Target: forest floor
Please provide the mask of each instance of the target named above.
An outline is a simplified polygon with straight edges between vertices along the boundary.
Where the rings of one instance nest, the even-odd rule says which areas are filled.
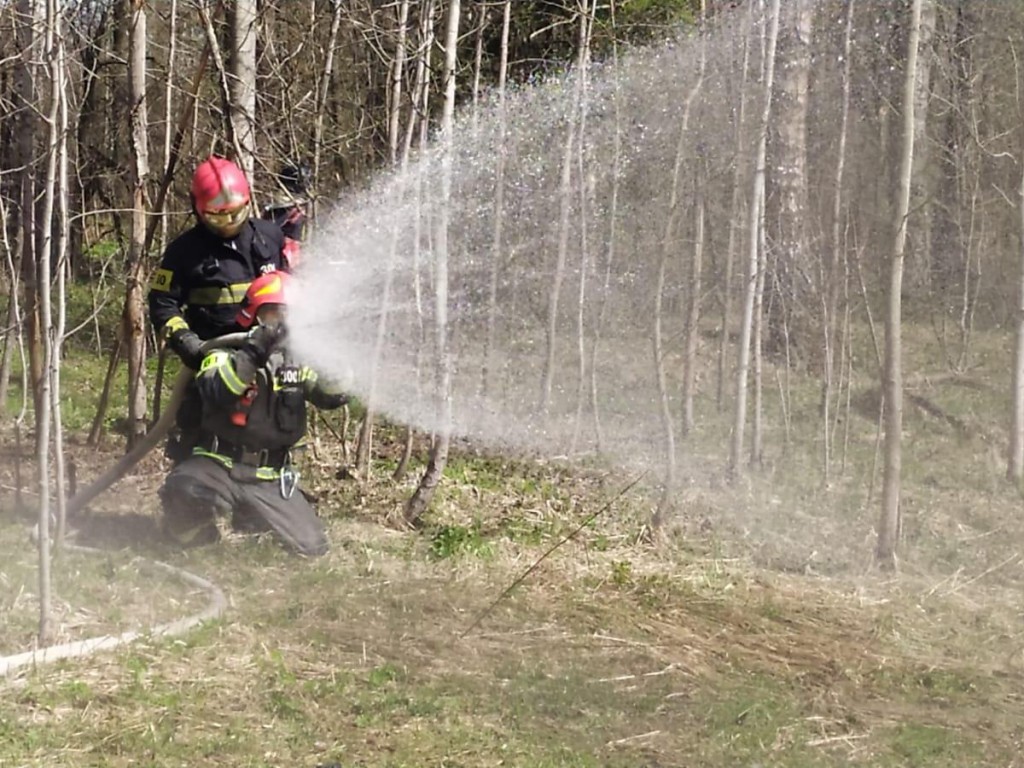
[[[55,642],[148,627],[202,610],[206,594],[145,569],[145,558],[171,563],[218,584],[230,600],[226,614],[180,637],[146,637],[114,650],[17,672],[0,682],[0,766],[457,766],[592,767],[1024,766],[1024,623],[1021,616],[1024,528],[1017,491],[1005,486],[991,448],[992,430],[971,416],[979,411],[962,393],[915,389],[954,421],[922,408],[907,415],[920,463],[908,462],[899,573],[885,574],[870,568],[875,507],[862,480],[823,488],[786,479],[771,467],[733,489],[710,481],[691,484],[679,498],[670,534],[653,547],[641,535],[652,510],[651,494],[626,473],[483,455],[462,446],[453,455],[437,498],[422,530],[404,530],[393,522],[411,486],[388,479],[394,460],[382,454],[368,484],[338,474],[342,461],[327,431],[304,461],[310,488],[329,527],[333,551],[317,561],[292,557],[265,540],[239,536],[183,554],[158,536],[156,491],[166,466],[153,455],[76,523],[78,543],[103,547],[105,554],[62,553],[54,562]],[[31,648],[37,617],[35,553],[28,536],[34,502],[27,488],[15,504],[15,447],[4,432],[0,482],[0,656]],[[70,441],[80,485],[117,459],[120,449],[113,437],[102,450]],[[595,519],[545,557],[549,550],[597,512]],[[26,447],[22,478],[32,477]]]

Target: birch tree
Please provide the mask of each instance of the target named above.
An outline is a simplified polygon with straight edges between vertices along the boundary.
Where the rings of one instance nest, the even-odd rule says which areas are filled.
[[[828,487],[831,479],[833,419],[832,414],[832,404],[835,378],[836,341],[835,334],[839,288],[839,265],[844,263],[841,235],[842,227],[843,189],[845,170],[851,94],[851,50],[855,0],[847,2],[843,48],[843,65],[841,85],[841,112],[836,160],[832,210],[831,249],[829,255],[820,259],[821,269],[819,297],[822,305],[822,334],[824,343],[822,375],[822,473],[824,486]]]
[[[893,223],[894,238],[889,266],[889,280],[885,329],[885,356],[883,388],[885,407],[884,464],[882,495],[876,554],[876,560],[881,569],[895,570],[900,518],[900,505],[902,457],[903,380],[902,365],[902,285],[913,166],[915,127],[915,90],[923,0],[912,0],[908,47],[904,74],[902,140],[898,197]]]
[[[743,198],[742,172],[744,164],[744,150],[747,137],[745,133],[747,102],[747,82],[750,54],[750,27],[754,12],[755,4],[750,2],[748,11],[744,16],[741,27],[742,51],[740,67],[739,100],[735,125],[735,151],[733,161],[730,209],[731,214],[726,224],[728,232],[724,266],[720,278],[720,300],[721,306],[720,333],[717,364],[716,405],[719,411],[723,410],[727,376],[727,360],[733,312],[732,313],[734,270],[738,248],[743,239],[737,236],[742,231],[737,222],[742,221],[741,210]]]
[[[747,381],[750,362],[754,306],[758,291],[760,231],[764,198],[767,134],[772,111],[772,93],[774,78],[776,41],[778,36],[780,8],[780,0],[771,0],[768,23],[769,27],[764,55],[762,93],[763,105],[758,129],[759,136],[755,153],[754,172],[751,193],[751,201],[747,211],[748,233],[748,252],[744,291],[744,302],[738,350],[738,361],[735,373],[736,395],[734,406],[734,424],[730,448],[728,474],[731,479],[736,480],[742,472],[741,464],[746,420]]]
[[[576,409],[573,431],[569,448],[570,456],[575,453],[581,430],[587,383],[586,324],[587,284],[590,268],[590,245],[588,239],[588,211],[592,195],[588,181],[587,156],[585,142],[588,111],[588,85],[591,50],[591,43],[596,4],[583,0],[579,16],[579,52],[577,60],[578,75],[581,79],[580,128],[580,139],[576,148],[577,177],[579,181],[579,244],[580,256],[577,289],[576,315],[577,367]]]
[[[592,337],[590,371],[590,398],[596,449],[599,454],[604,453],[605,447],[602,427],[597,368],[611,290],[613,270],[617,265],[616,256],[619,223],[618,218],[620,186],[619,180],[622,164],[622,152],[624,125],[622,110],[623,90],[619,69],[619,51],[616,39],[616,0],[609,2],[610,25],[612,31],[613,93],[614,125],[613,130],[611,187],[609,195],[603,277]]]
[[[256,84],[257,0],[236,0],[231,4],[230,19],[232,35],[231,57],[231,70],[229,82],[229,116],[240,167],[251,182],[254,173],[256,152],[255,116],[256,108]]]
[[[407,524],[416,525],[430,504],[444,471],[448,458],[452,412],[451,393],[451,362],[448,346],[448,249],[449,206],[452,186],[453,134],[456,88],[457,47],[460,17],[460,0],[450,0],[446,27],[444,71],[445,96],[441,121],[442,166],[441,173],[441,210],[436,222],[434,266],[435,348],[438,371],[436,384],[439,422],[424,474],[405,508],[404,517]]]
[[[415,138],[420,156],[426,155],[428,147],[428,133],[431,105],[431,55],[434,45],[434,22],[439,0],[428,0],[420,9],[415,72],[408,117],[406,124],[403,154],[408,158]],[[421,373],[422,369],[423,351],[426,345],[426,328],[419,266],[422,228],[421,216],[417,213],[413,226],[412,269],[412,291],[414,298],[415,335],[419,341],[416,347],[414,393],[417,402],[421,402],[423,397]],[[415,431],[413,425],[407,425],[400,458],[392,476],[395,481],[402,480],[407,472],[413,449]],[[418,213],[421,209],[424,190],[424,174],[421,167],[413,180],[413,192],[414,208]]]
[[[685,160],[691,159],[688,150],[691,143],[689,124],[693,104],[703,85],[703,63],[696,77],[684,100],[677,136],[672,174],[669,181],[670,189],[654,287],[652,339],[654,369],[660,407],[660,414],[665,444],[665,474],[659,502],[650,522],[651,531],[655,536],[661,531],[672,496],[675,490],[677,462],[674,418],[672,413],[665,361],[666,350],[663,335],[663,308],[666,277],[666,271],[671,260],[679,256],[677,226],[682,213],[680,200],[684,192],[682,185]],[[697,297],[691,296],[691,301],[698,301]]]
[[[366,480],[370,477],[376,389],[378,371],[385,341],[400,231],[400,224],[395,221],[390,237],[387,266],[380,304],[378,325],[371,366],[371,380],[356,449],[356,472]],[[403,92],[409,1],[403,0],[398,9],[396,46],[391,69],[391,102],[388,120],[388,138],[389,160],[393,170],[399,166],[400,119],[403,108],[402,96]],[[404,184],[400,184],[396,192],[396,205],[401,205],[406,192]],[[407,153],[403,153],[401,163],[403,168],[407,159]]]
[[[61,130],[60,118],[64,84],[59,49],[61,45],[60,16],[56,0],[47,0],[44,12],[44,47],[49,88],[47,109],[44,120],[47,127],[46,144],[46,170],[43,188],[43,199],[39,222],[40,230],[37,277],[40,325],[43,351],[43,373],[35,416],[37,439],[36,445],[39,495],[38,537],[39,591],[39,640],[42,645],[50,640],[51,586],[51,433],[54,400],[60,398],[54,387],[54,370],[60,364],[55,355],[56,340],[54,334],[50,277],[52,273],[53,233],[53,213],[57,204],[59,144],[65,140]]]
[[[690,267],[689,297],[684,329],[682,385],[682,411],[681,434],[685,437],[693,431],[695,425],[694,404],[698,363],[697,357],[701,308],[703,258],[705,241],[706,201],[704,189],[707,178],[706,166],[707,160],[698,149],[695,178],[694,205],[694,231],[693,256]],[[699,73],[692,94],[696,96],[703,82],[706,65],[706,36],[704,26],[706,22],[705,0],[701,0],[698,33],[700,54]]]
[[[503,232],[506,158],[505,152],[497,152],[495,162],[495,196],[493,206],[490,257],[490,271],[488,285],[487,322],[483,353],[483,364],[481,374],[481,396],[487,396],[490,374],[494,366],[493,356],[495,351],[498,309],[498,288],[503,258]],[[497,86],[497,109],[495,119],[498,123],[499,145],[504,147],[508,130],[506,112],[506,91],[508,71],[509,39],[511,24],[511,0],[505,0],[503,7]]]
[[[56,38],[56,55],[53,64],[54,78],[59,95],[55,151],[55,220],[51,229],[55,232],[54,261],[56,266],[57,320],[52,333],[52,355],[50,363],[52,424],[53,422],[57,513],[54,541],[58,548],[63,547],[66,528],[66,503],[68,495],[61,400],[61,365],[67,320],[67,280],[71,270],[68,255],[70,232],[70,220],[69,203],[72,198],[69,179],[69,135],[68,82],[66,44],[63,26],[58,26]]]
[[[316,93],[316,101],[312,152],[313,158],[313,175],[314,185],[320,181],[321,173],[322,149],[326,114],[334,69],[334,59],[338,36],[341,24],[343,6],[341,0],[332,0],[331,5],[332,12],[330,29],[328,41],[324,55],[323,65]],[[315,218],[316,212],[315,207],[313,213]]]
[[[572,203],[573,149],[578,137],[580,105],[582,101],[583,75],[578,65],[573,86],[573,96],[563,142],[560,163],[559,191],[558,238],[555,260],[551,273],[551,285],[547,295],[545,359],[542,374],[538,411],[543,418],[547,418],[551,402],[553,384],[556,371],[557,341],[562,286],[564,282],[570,238]],[[584,53],[578,51],[577,65]]]
[[[10,386],[11,374],[15,353],[22,337],[21,316],[19,297],[21,289],[19,276],[20,268],[20,250],[11,242],[9,224],[9,206],[6,198],[0,194],[0,243],[2,243],[8,275],[8,301],[5,315],[3,347],[0,357],[0,414],[6,413]]]
[[[18,116],[16,147],[17,162],[20,169],[20,190],[18,211],[20,250],[19,262],[22,272],[24,325],[28,350],[28,377],[36,412],[46,408],[46,401],[41,395],[41,386],[45,373],[44,355],[39,305],[40,290],[38,257],[36,201],[37,192],[35,135],[39,132],[37,112],[37,62],[41,60],[39,31],[43,20],[42,6],[40,0],[19,0],[16,9],[16,32],[20,54],[15,79],[15,105]]]
[[[794,310],[801,305],[802,278],[809,266],[806,230],[808,197],[807,178],[807,115],[811,60],[810,47],[812,30],[813,6],[809,0],[789,0],[781,20],[780,37],[783,42],[779,52],[783,62],[779,76],[775,121],[777,138],[773,153],[771,180],[774,188],[772,198],[778,201],[778,208],[769,219],[778,226],[773,256],[768,263],[772,273],[766,277],[769,301],[765,340],[769,350],[774,354],[788,353],[793,342]]]
[[[147,342],[145,328],[146,309],[145,302],[145,264],[147,200],[146,189],[149,172],[148,124],[146,90],[147,62],[147,17],[144,0],[131,0],[131,12],[128,68],[131,134],[132,178],[132,215],[131,238],[126,265],[126,286],[122,320],[122,332],[127,355],[129,392],[128,411],[128,448],[132,448],[146,432],[147,393],[145,382],[145,363]]]

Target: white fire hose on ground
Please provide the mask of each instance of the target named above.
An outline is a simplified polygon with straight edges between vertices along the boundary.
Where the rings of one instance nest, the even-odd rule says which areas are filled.
[[[142,631],[127,631],[117,635],[105,635],[32,650],[0,658],[0,677],[6,677],[16,670],[54,662],[61,659],[81,657],[103,650],[113,649],[143,637],[174,636],[183,634],[205,621],[219,617],[225,610],[227,602],[222,590],[215,584],[183,569],[158,561],[143,560],[148,567],[205,591],[209,598],[206,607],[199,613]],[[183,367],[176,378],[168,404],[158,420],[141,441],[112,467],[69,500],[66,507],[66,514],[70,517],[80,511],[122,477],[159,443],[169,433],[194,373],[188,367]],[[234,333],[204,342],[202,348],[204,352],[217,348],[240,346],[247,336],[243,333]],[[104,550],[67,543],[63,546],[67,551],[103,554]],[[38,536],[38,523],[31,533],[34,541]]]

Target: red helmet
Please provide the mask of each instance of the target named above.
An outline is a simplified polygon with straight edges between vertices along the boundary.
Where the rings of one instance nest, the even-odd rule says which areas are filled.
[[[278,305],[283,305],[287,304],[286,294],[289,289],[290,275],[282,271],[274,271],[260,276],[250,284],[242,301],[236,320],[237,324],[245,330],[251,327],[261,306],[273,304]]]
[[[240,168],[234,163],[224,158],[211,156],[197,167],[193,175],[190,192],[195,212],[202,223],[215,234],[221,237],[230,238],[238,234],[249,216],[250,189],[248,181]]]

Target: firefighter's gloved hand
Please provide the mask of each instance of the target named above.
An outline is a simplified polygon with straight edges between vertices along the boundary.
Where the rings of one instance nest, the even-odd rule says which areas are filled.
[[[258,325],[248,332],[243,348],[250,356],[254,364],[259,367],[265,364],[271,352],[285,340],[286,332],[283,325]]]
[[[336,393],[322,392],[315,404],[321,409],[330,410],[339,408],[349,403],[350,399],[348,395],[341,393]]]
[[[168,345],[179,357],[185,365],[194,370],[198,371],[204,357],[202,350],[202,341],[196,333],[187,327],[183,327],[174,331],[168,338]]]

